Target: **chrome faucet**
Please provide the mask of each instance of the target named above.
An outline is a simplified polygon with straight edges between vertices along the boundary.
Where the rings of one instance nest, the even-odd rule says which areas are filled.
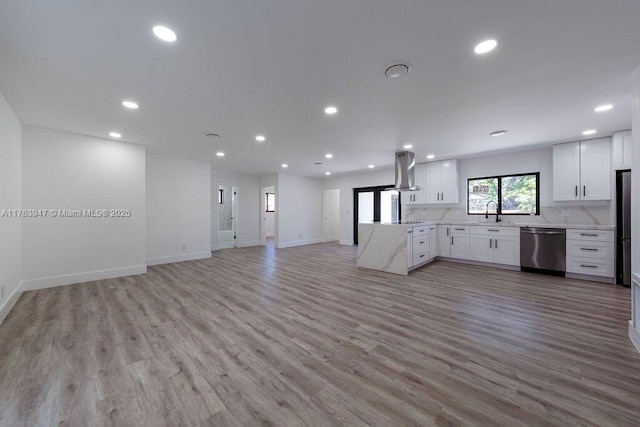
[[[496,223],[500,222],[501,220],[499,217],[498,206],[497,201],[494,200],[487,202],[485,214],[485,218],[488,219],[489,211],[489,205],[492,203],[494,203],[496,208]]]

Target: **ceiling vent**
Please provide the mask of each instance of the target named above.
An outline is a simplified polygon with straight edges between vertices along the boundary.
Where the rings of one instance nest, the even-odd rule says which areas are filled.
[[[393,79],[402,77],[409,73],[412,68],[410,64],[406,63],[395,63],[389,66],[388,66],[385,72],[386,77]]]

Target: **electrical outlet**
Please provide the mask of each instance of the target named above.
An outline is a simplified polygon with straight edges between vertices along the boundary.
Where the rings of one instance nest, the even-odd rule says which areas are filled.
[[[565,210],[561,210],[561,216],[564,217],[571,217],[572,215],[572,211],[569,209]]]
[[[187,245],[183,244],[182,243],[181,248],[183,251],[186,250],[186,246]]]
[[[4,298],[5,292],[5,285],[1,285],[0,288],[0,298]]]

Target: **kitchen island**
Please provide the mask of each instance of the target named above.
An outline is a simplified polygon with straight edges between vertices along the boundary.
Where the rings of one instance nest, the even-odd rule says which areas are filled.
[[[359,223],[358,228],[358,234],[359,240],[357,266],[396,274],[407,275],[410,270],[431,260],[436,256],[435,252],[431,255],[429,233],[430,223]]]

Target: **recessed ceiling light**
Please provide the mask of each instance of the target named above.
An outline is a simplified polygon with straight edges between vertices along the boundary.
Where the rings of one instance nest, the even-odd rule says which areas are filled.
[[[329,115],[333,115],[337,113],[338,111],[339,110],[335,107],[333,106],[329,106],[324,109],[325,113]]]
[[[434,159],[435,157],[435,155],[434,154],[430,154],[425,157],[428,159]]]
[[[490,136],[496,137],[505,135],[509,131],[505,130],[498,130],[496,131],[492,132],[491,131]]]
[[[256,141],[261,142],[262,142],[266,141],[266,137],[262,135],[259,135],[255,137]]]
[[[223,152],[218,152],[215,154],[219,157],[224,157],[225,155],[225,153]]]
[[[371,169],[375,168],[375,165],[371,164],[367,166],[369,167],[367,168]]]
[[[613,105],[609,104],[604,104],[606,105],[601,105],[596,107],[594,110],[596,112],[603,112],[611,110],[613,107]]]
[[[109,135],[111,137],[116,138],[120,138],[123,136],[120,133],[116,132],[110,132]]]
[[[288,166],[288,164],[284,163],[280,166],[282,166],[282,168],[287,168]]]
[[[155,36],[164,41],[169,42],[175,42],[177,39],[176,33],[169,28],[161,25],[153,26],[153,32]]]
[[[498,43],[497,41],[493,39],[489,39],[482,42],[475,46],[474,51],[477,54],[484,54],[489,52],[496,48],[496,47]]]
[[[587,130],[581,133],[586,136],[588,135],[592,135],[596,133],[597,131],[592,129],[591,130]]]
[[[411,144],[407,144],[402,147],[405,149],[410,149],[414,147],[411,145]]]
[[[329,153],[325,154],[325,156],[328,160],[329,159],[333,158],[333,154]]]
[[[412,68],[410,64],[406,63],[397,63],[389,66],[385,71],[385,75],[389,78],[397,78],[402,77],[409,73]]]
[[[123,106],[130,109],[138,109],[139,107],[139,105],[132,101],[126,100],[122,102],[122,104]]]
[[[325,176],[326,174],[327,176],[332,174],[330,173],[332,172],[325,172]]]

